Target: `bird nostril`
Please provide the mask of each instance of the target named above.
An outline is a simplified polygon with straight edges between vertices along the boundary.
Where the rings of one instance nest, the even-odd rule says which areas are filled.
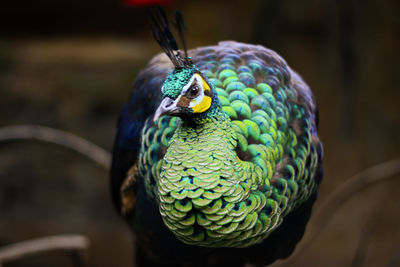
[[[171,100],[170,100],[166,102],[164,106],[165,108],[169,108],[174,102]]]

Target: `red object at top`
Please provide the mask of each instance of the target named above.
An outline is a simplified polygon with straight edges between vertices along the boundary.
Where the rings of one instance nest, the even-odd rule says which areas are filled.
[[[123,0],[124,4],[125,4],[129,6],[141,6],[158,5],[168,5],[172,3],[172,0]]]

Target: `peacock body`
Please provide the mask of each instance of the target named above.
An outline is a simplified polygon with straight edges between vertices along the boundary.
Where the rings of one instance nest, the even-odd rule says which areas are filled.
[[[137,77],[133,87],[133,93],[121,114],[114,148],[111,183],[114,202],[134,231],[141,255],[137,255],[142,264],[159,262],[170,263],[196,263],[202,266],[226,264],[241,265],[245,263],[268,264],[279,258],[287,257],[294,249],[304,232],[322,177],[322,146],[317,135],[317,113],[315,101],[309,88],[278,54],[262,46],[226,41],[214,46],[203,47],[188,51],[189,57],[183,57],[179,54],[161,54],[153,58]]]

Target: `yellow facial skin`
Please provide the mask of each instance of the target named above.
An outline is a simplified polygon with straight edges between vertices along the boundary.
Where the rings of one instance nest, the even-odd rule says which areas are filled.
[[[205,111],[210,108],[212,100],[211,97],[207,96],[204,96],[202,102],[197,105],[193,107],[192,108],[194,113],[201,113]]]
[[[211,90],[209,86],[204,80],[201,76],[200,78],[202,82],[204,93],[202,101],[198,104],[192,107],[193,112],[196,113],[201,113],[209,109],[211,105],[212,101],[212,98],[209,96],[207,95],[211,95]],[[207,91],[209,92],[206,92]]]

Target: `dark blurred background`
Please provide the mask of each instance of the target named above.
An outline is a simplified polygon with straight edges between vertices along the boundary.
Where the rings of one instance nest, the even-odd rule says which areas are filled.
[[[275,50],[284,57],[290,66],[301,74],[313,91],[318,102],[320,115],[320,138],[324,141],[325,155],[325,177],[317,206],[332,192],[353,175],[371,166],[400,156],[400,74],[399,67],[400,29],[399,2],[395,0],[326,0],[282,1],[258,0],[248,1],[178,0],[162,1],[152,1],[166,4],[170,14],[177,9],[183,10],[188,27],[187,41],[190,48],[215,44],[219,41],[228,39],[264,45]],[[111,151],[117,117],[130,92],[130,86],[139,70],[160,50],[150,33],[142,1],[136,0],[61,0],[14,1],[3,0],[0,7],[0,126],[23,124],[38,124],[65,130],[83,137]],[[0,246],[24,240],[48,235],[74,233],[86,235],[91,241],[88,258],[89,266],[131,266],[133,246],[128,228],[113,210],[108,190],[108,172],[85,157],[59,146],[38,142],[15,141],[0,144]],[[368,240],[363,266],[384,266],[400,255],[400,179],[392,179],[358,193],[335,212],[326,227],[308,249],[303,252],[295,266],[350,266],[360,240],[368,228]],[[13,262],[5,266],[71,266],[71,260],[62,253],[53,252]],[[312,220],[308,230],[314,227]]]

